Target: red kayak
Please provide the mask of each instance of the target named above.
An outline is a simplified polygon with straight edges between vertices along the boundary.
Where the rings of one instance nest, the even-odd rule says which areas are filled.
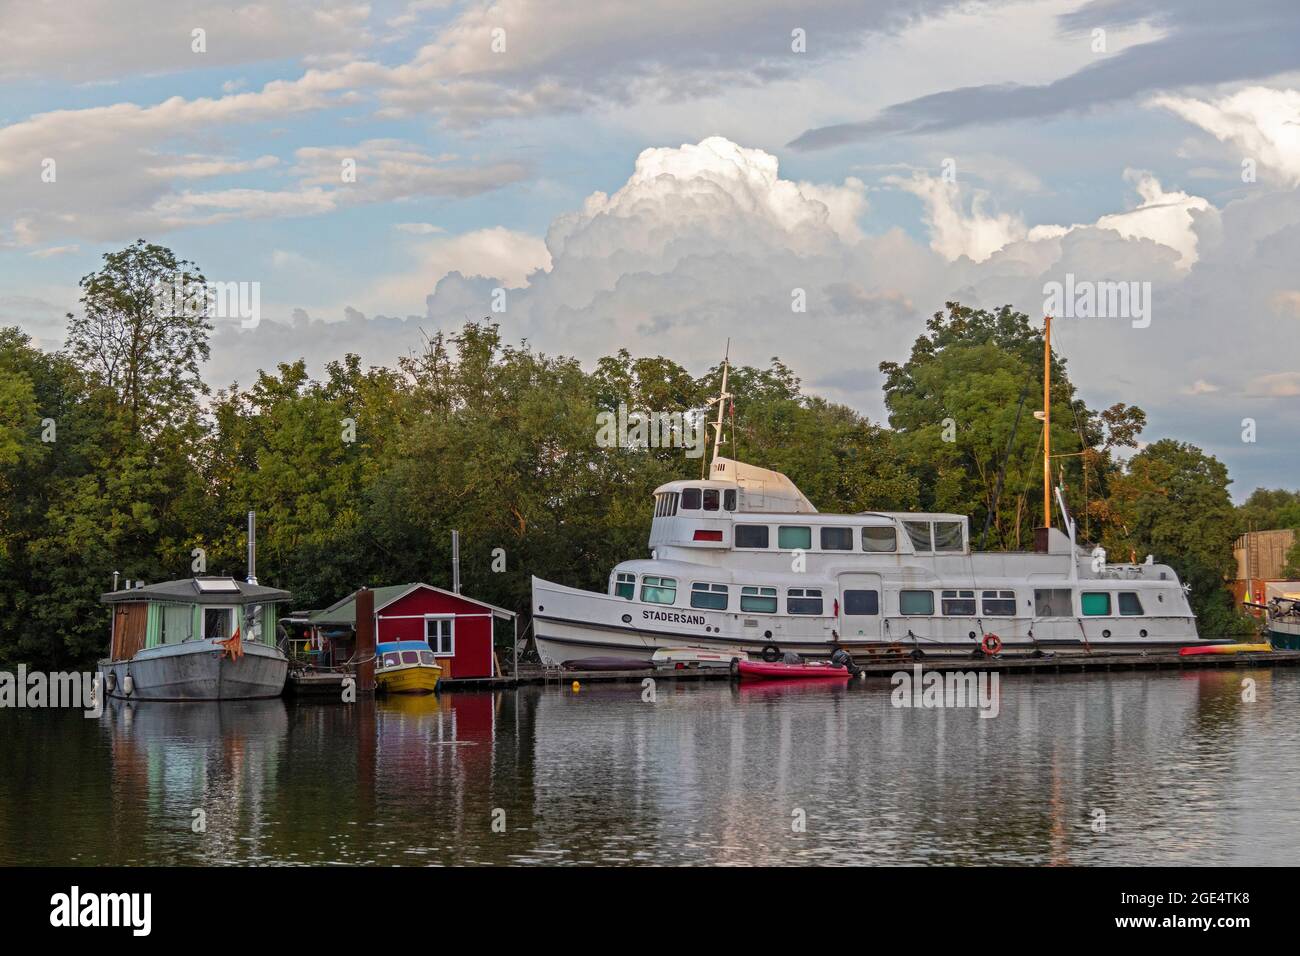
[[[751,679],[780,680],[835,677],[848,678],[850,674],[846,668],[828,663],[814,663],[788,664],[780,662],[742,661],[736,663],[737,672],[742,680]]]

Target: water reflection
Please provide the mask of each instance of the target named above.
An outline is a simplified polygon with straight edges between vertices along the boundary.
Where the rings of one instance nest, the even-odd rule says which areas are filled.
[[[976,710],[894,709],[886,682],[777,685],[659,683],[654,703],[644,701],[640,684],[524,688],[519,691],[394,698],[352,706],[274,701],[174,705],[114,701],[99,722],[59,711],[0,711],[0,863],[704,863],[1294,863],[1300,853],[1300,739],[1300,673],[1262,670],[1016,678],[1003,681],[1000,717],[981,720]],[[1242,701],[1242,680],[1254,680],[1256,702]]]

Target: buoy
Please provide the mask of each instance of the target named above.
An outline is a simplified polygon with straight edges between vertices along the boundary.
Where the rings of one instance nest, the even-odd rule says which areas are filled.
[[[993,656],[997,654],[1002,648],[1002,640],[995,634],[990,633],[985,635],[981,643],[981,648],[986,655]]]
[[[123,689],[124,695],[129,697],[133,693],[134,683],[132,676],[128,673],[123,680]]]
[[[575,680],[572,684],[572,691],[576,693],[580,690],[580,686],[579,682]]]
[[[115,689],[116,683],[116,676],[114,671],[110,670],[105,673],[105,684],[108,690],[111,692]]]

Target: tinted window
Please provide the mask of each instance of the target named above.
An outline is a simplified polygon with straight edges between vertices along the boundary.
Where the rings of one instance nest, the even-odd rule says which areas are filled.
[[[397,666],[400,662],[399,655],[395,652],[388,652],[383,657],[383,666]]]
[[[931,615],[934,611],[934,599],[933,592],[926,590],[901,590],[900,595],[900,613],[906,615]]]
[[[982,609],[981,613],[986,616],[1014,616],[1016,612],[1015,593],[1009,590],[987,590],[982,592],[981,599]]]
[[[641,597],[642,601],[650,603],[669,604],[675,603],[676,589],[676,580],[672,578],[647,575],[642,577],[642,586]]]
[[[843,592],[844,598],[844,613],[848,615],[877,615],[879,611],[879,596],[877,590],[847,590]]]
[[[736,548],[767,548],[769,540],[769,530],[767,525],[736,525],[734,529],[734,543]]]
[[[747,586],[741,588],[741,611],[764,613],[775,613],[777,609],[777,593],[775,588],[767,587],[753,587]]]
[[[698,488],[687,488],[681,492],[681,508],[684,510],[698,510],[701,505],[701,490]]]
[[[788,589],[787,594],[787,612],[791,614],[821,614],[823,610],[823,601],[821,589],[805,588],[803,589]]]
[[[728,589],[726,585],[695,583],[692,587],[690,599],[691,608],[726,610],[728,605]]]
[[[778,549],[802,549],[807,550],[811,548],[811,528],[806,526],[779,526],[778,531]]]
[[[1073,617],[1072,596],[1070,589],[1036,589],[1034,593],[1035,597],[1035,617]]]
[[[962,528],[962,522],[940,521],[933,524],[934,535],[934,550],[942,552],[960,552],[964,550]]]
[[[431,665],[435,663],[435,659],[434,654],[430,651],[420,651],[419,654],[421,664]]]
[[[895,527],[863,527],[862,532],[862,550],[869,552],[894,552],[897,548],[897,537]]]
[[[904,529],[912,543],[914,550],[918,552],[927,552],[932,550],[931,543],[931,531],[929,522],[917,521],[903,521]]]
[[[1111,600],[1109,592],[1082,592],[1081,597],[1081,606],[1082,614],[1086,616],[1105,616],[1111,614]]]
[[[402,651],[401,654],[402,663],[407,664],[415,664],[419,662],[419,653],[416,651]]]
[[[720,502],[720,493],[718,489],[705,489],[703,492],[703,510],[710,511],[715,511],[719,510]]]
[[[724,510],[731,512],[736,510],[737,504],[737,491],[729,489],[724,492]]]
[[[1139,596],[1136,592],[1120,592],[1118,596],[1119,611],[1121,615],[1127,616],[1142,615],[1144,612]]]
[[[824,527],[820,529],[820,545],[823,550],[852,550],[852,528]]]
[[[973,590],[943,590],[941,600],[942,614],[946,616],[974,616],[976,604]]]

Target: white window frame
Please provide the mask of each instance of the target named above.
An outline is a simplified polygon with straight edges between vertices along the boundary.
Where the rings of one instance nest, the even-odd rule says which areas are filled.
[[[206,615],[207,611],[212,610],[222,610],[229,611],[233,614],[234,626],[228,636],[233,636],[236,629],[241,629],[241,641],[245,636],[242,632],[242,618],[239,612],[241,607],[234,605],[218,605],[204,604],[200,606],[202,610],[201,616],[203,639],[208,639]]]
[[[428,625],[430,621],[448,621],[450,625],[450,651],[444,652],[430,644],[430,649],[434,654],[435,658],[442,657],[454,657],[456,640],[456,615],[448,614],[427,614],[423,616],[424,622],[424,642],[429,643],[429,636]]]

